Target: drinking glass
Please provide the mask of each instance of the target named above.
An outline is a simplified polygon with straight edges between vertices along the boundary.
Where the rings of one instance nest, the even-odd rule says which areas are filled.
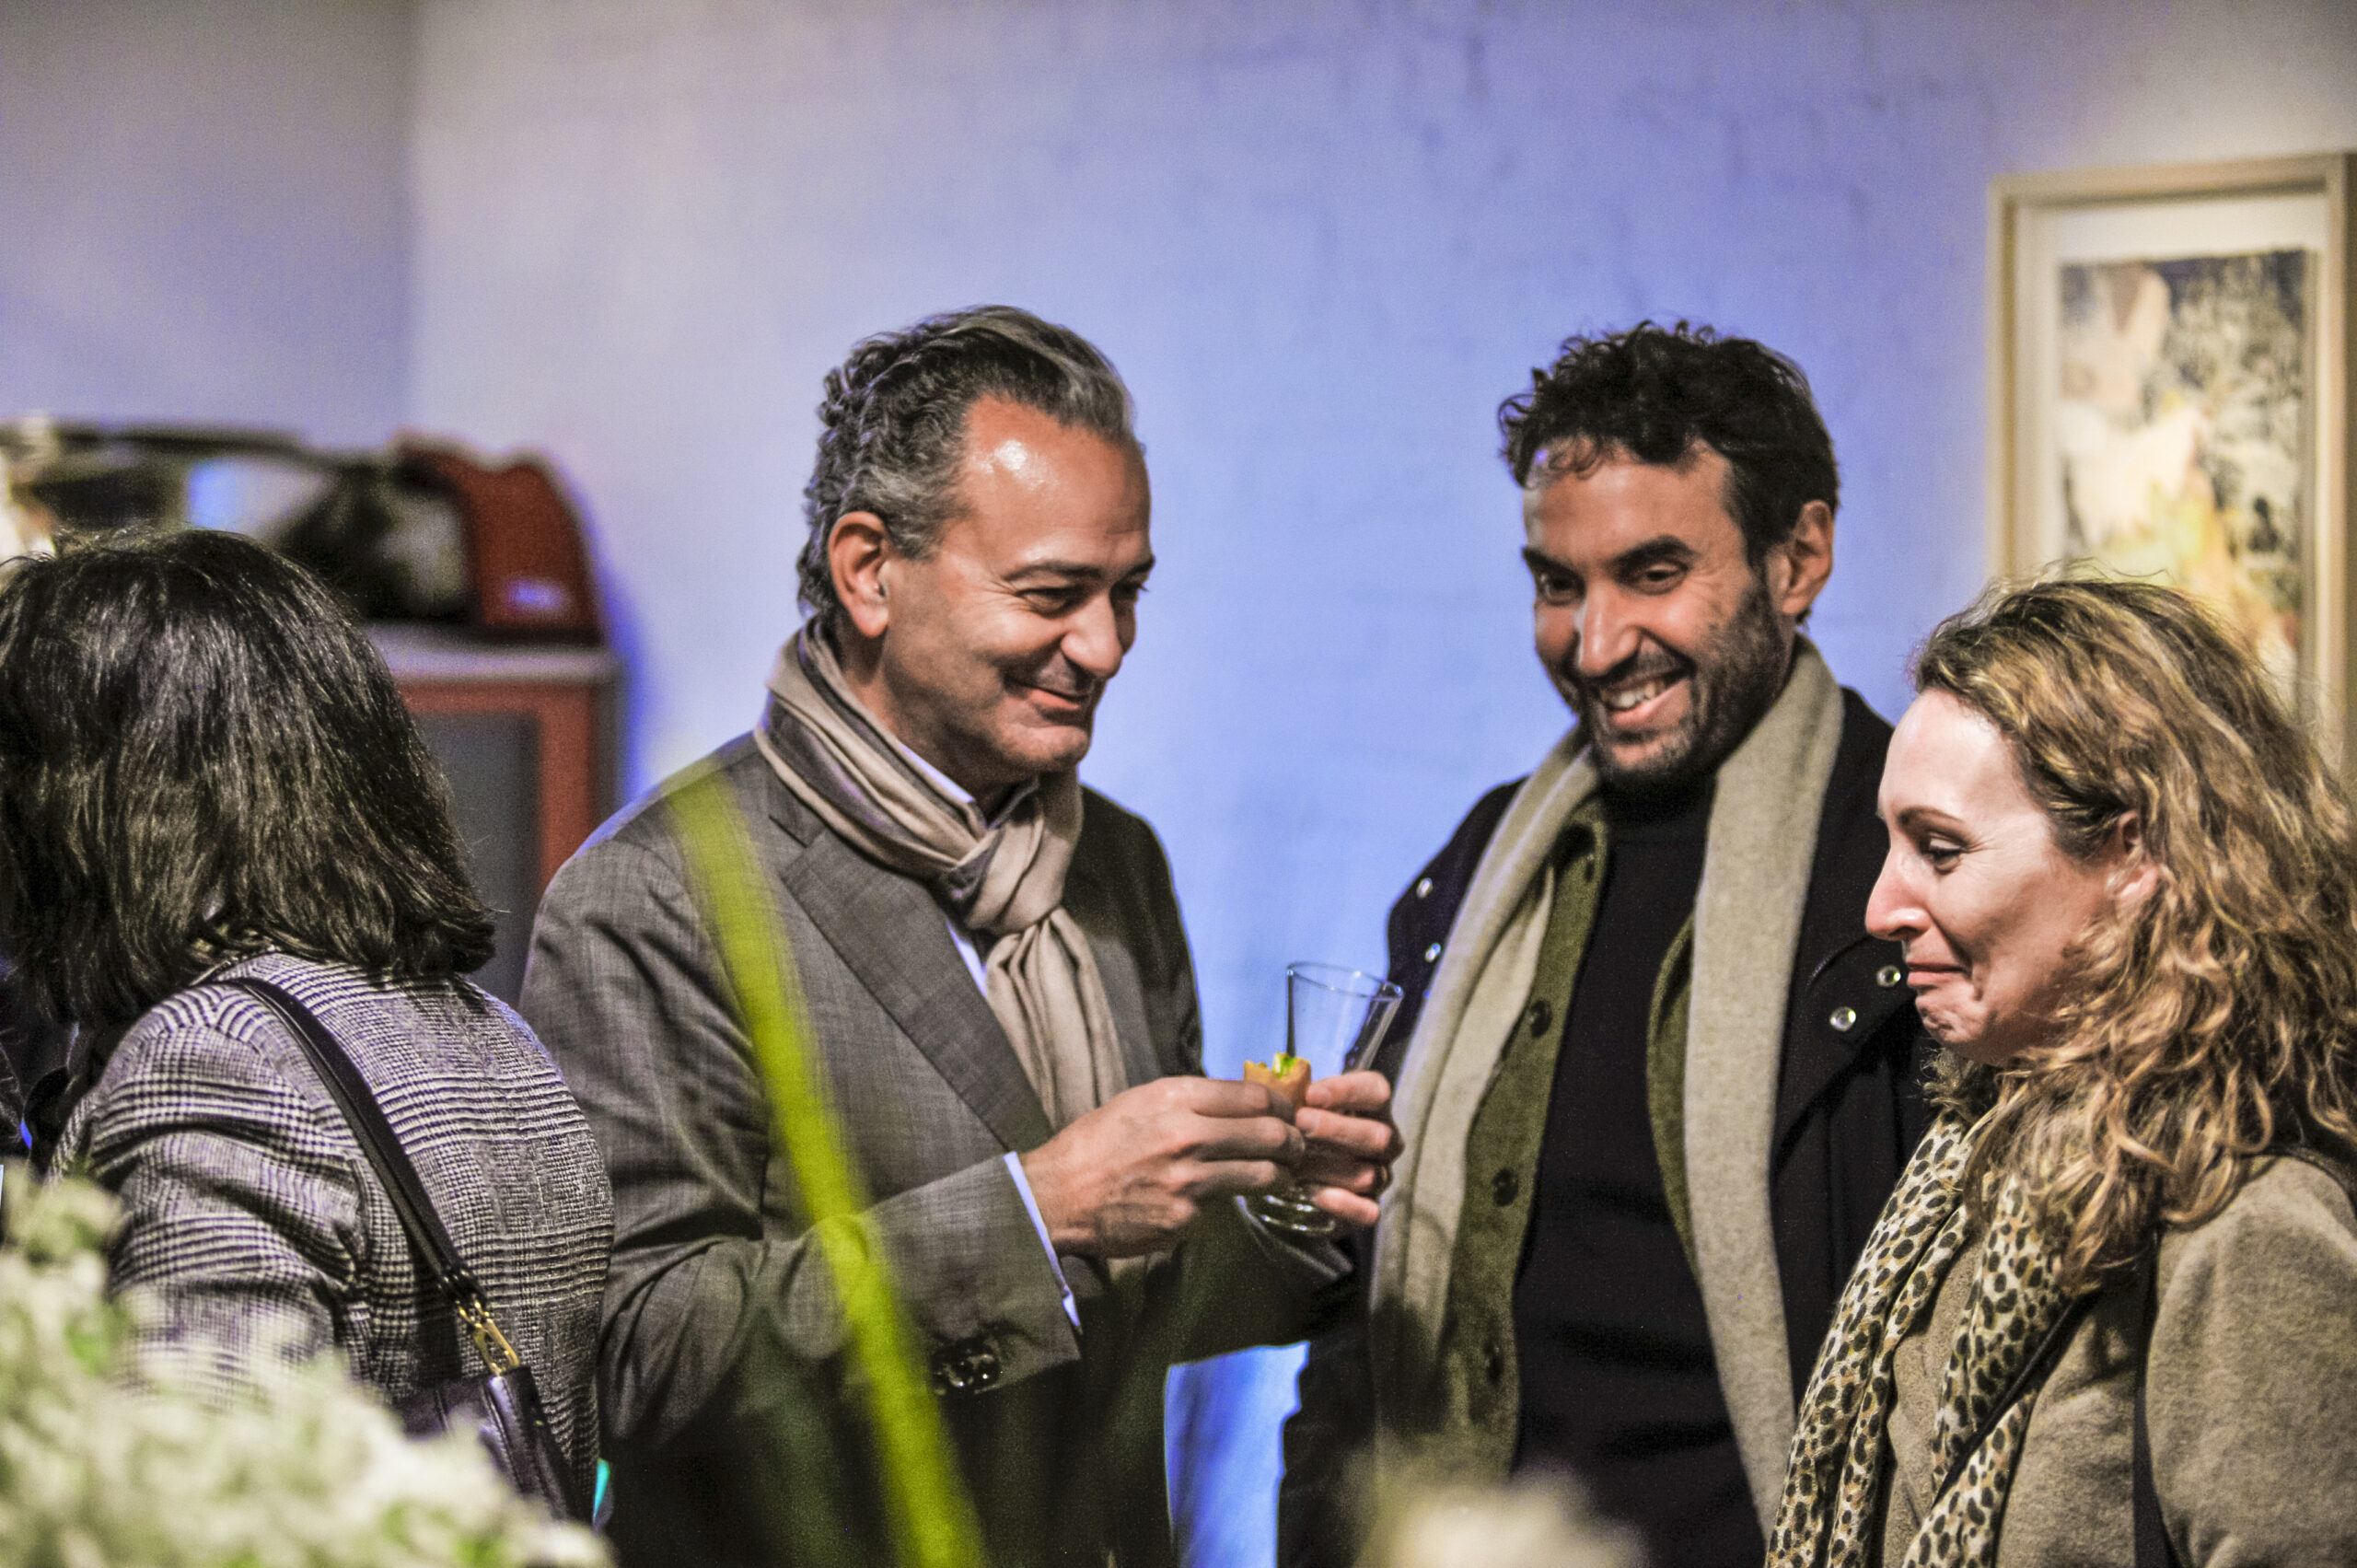
[[[1287,1053],[1308,1062],[1312,1083],[1361,1065],[1378,1047],[1403,996],[1399,987],[1381,978],[1342,966],[1297,962],[1287,967]],[[1334,1234],[1339,1223],[1288,1179],[1278,1189],[1243,1200],[1250,1214],[1262,1225],[1296,1236],[1319,1238]]]

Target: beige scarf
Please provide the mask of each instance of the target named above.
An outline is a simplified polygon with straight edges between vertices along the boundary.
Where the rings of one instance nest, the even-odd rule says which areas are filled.
[[[1719,771],[1696,907],[1694,972],[1689,1013],[1683,1136],[1699,1276],[1717,1366],[1763,1530],[1771,1524],[1795,1416],[1767,1181],[1785,1007],[1823,800],[1840,738],[1841,691],[1813,645],[1800,638],[1783,691]],[[1430,1424],[1441,1370],[1441,1330],[1467,1179],[1468,1137],[1504,1043],[1527,1007],[1553,898],[1552,854],[1564,824],[1598,784],[1578,731],[1566,735],[1523,784],[1493,834],[1454,923],[1403,1066],[1396,1116],[1406,1144],[1376,1233],[1370,1286],[1375,1381],[1385,1437],[1412,1436]]]
[[[1127,1074],[1107,994],[1086,935],[1062,907],[1064,881],[1083,820],[1082,789],[1073,771],[1046,776],[994,826],[972,801],[955,799],[928,776],[852,695],[827,639],[804,629],[782,647],[767,684],[772,696],[754,740],[783,782],[834,831],[871,860],[927,884],[966,929],[993,937],[985,968],[987,999],[1053,1126],[1060,1129],[1125,1089]]]

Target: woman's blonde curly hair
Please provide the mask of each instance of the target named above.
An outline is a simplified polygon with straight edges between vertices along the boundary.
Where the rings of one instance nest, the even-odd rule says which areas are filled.
[[[2107,912],[2074,947],[2051,1042],[1997,1070],[1946,1057],[1934,1097],[1952,1108],[1991,1112],[1968,1185],[1980,1208],[2001,1179],[2019,1179],[2060,1243],[2065,1287],[2084,1288],[2136,1260],[2164,1225],[2198,1225],[2227,1204],[2262,1150],[2302,1144],[2346,1161],[2357,1155],[2357,848],[2347,796],[2303,728],[2286,714],[2259,667],[2200,605],[2177,591],[2142,583],[2079,580],[1994,591],[1934,631],[1914,662],[1919,691],[1945,691],[1995,724],[2065,854],[2094,855],[2132,813],[2158,880],[2148,897]]]

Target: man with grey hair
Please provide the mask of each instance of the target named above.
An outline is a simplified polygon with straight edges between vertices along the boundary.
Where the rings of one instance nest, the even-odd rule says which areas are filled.
[[[1381,1074],[1353,1073],[1314,1086],[1298,1111],[1265,1086],[1203,1080],[1194,981],[1167,864],[1150,828],[1077,782],[1097,705],[1133,641],[1137,600],[1152,565],[1147,479],[1121,381],[1084,339],[1018,310],[985,307],[865,341],[828,379],[799,577],[811,619],[779,654],[760,726],[620,817],[558,875],[540,910],[523,1005],[588,1112],[614,1179],[617,1226],[600,1358],[617,1541],[624,1564],[882,1561],[886,1534],[837,1292],[769,1141],[761,1083],[685,880],[668,796],[715,779],[739,804],[784,922],[833,1101],[875,1201],[855,1221],[862,1243],[892,1265],[995,1564],[1171,1562],[1159,1416],[1170,1362],[1301,1335],[1345,1271],[1339,1251],[1262,1233],[1228,1199],[1295,1177],[1344,1223],[1365,1225],[1397,1145]]]

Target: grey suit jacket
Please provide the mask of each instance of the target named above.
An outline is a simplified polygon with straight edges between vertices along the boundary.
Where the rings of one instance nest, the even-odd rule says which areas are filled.
[[[1119,1290],[1097,1263],[1063,1259],[1083,1318],[1076,1332],[1004,1155],[1042,1144],[1053,1131],[925,886],[860,856],[784,788],[749,739],[738,739],[618,818],[558,874],[540,909],[522,1005],[579,1097],[606,1155],[616,1194],[617,1240],[606,1306],[600,1374],[616,1500],[615,1539],[626,1564],[868,1561],[881,1547],[871,1446],[850,1374],[835,1286],[798,1211],[790,1164],[772,1152],[762,1091],[685,883],[667,796],[715,769],[736,794],[774,889],[834,1100],[874,1202],[856,1224],[889,1264],[931,1370],[995,1564],[1171,1561],[1162,1473],[1162,1376],[1170,1362],[1299,1336],[1344,1268],[1337,1251],[1278,1243],[1216,1204],[1176,1255]],[[1093,943],[1133,1083],[1200,1070],[1200,1025],[1190,964],[1165,858],[1144,822],[1090,793],[1064,904]]]
[[[142,1324],[148,1342],[206,1347],[193,1372],[215,1385],[233,1385],[250,1353],[302,1359],[334,1347],[361,1379],[396,1404],[423,1388],[484,1370],[466,1330],[423,1273],[390,1200],[298,1044],[277,1016],[247,993],[200,984],[158,1004],[84,1072],[88,1081],[69,1112],[54,1164],[81,1169],[119,1195],[124,1212],[110,1250],[114,1283],[144,1293],[154,1309]],[[312,1009],[361,1070],[505,1331],[529,1367],[586,1494],[596,1460],[595,1346],[612,1214],[598,1151],[547,1055],[505,1005],[469,986],[374,982],[354,970],[270,953],[225,970],[277,982]]]

